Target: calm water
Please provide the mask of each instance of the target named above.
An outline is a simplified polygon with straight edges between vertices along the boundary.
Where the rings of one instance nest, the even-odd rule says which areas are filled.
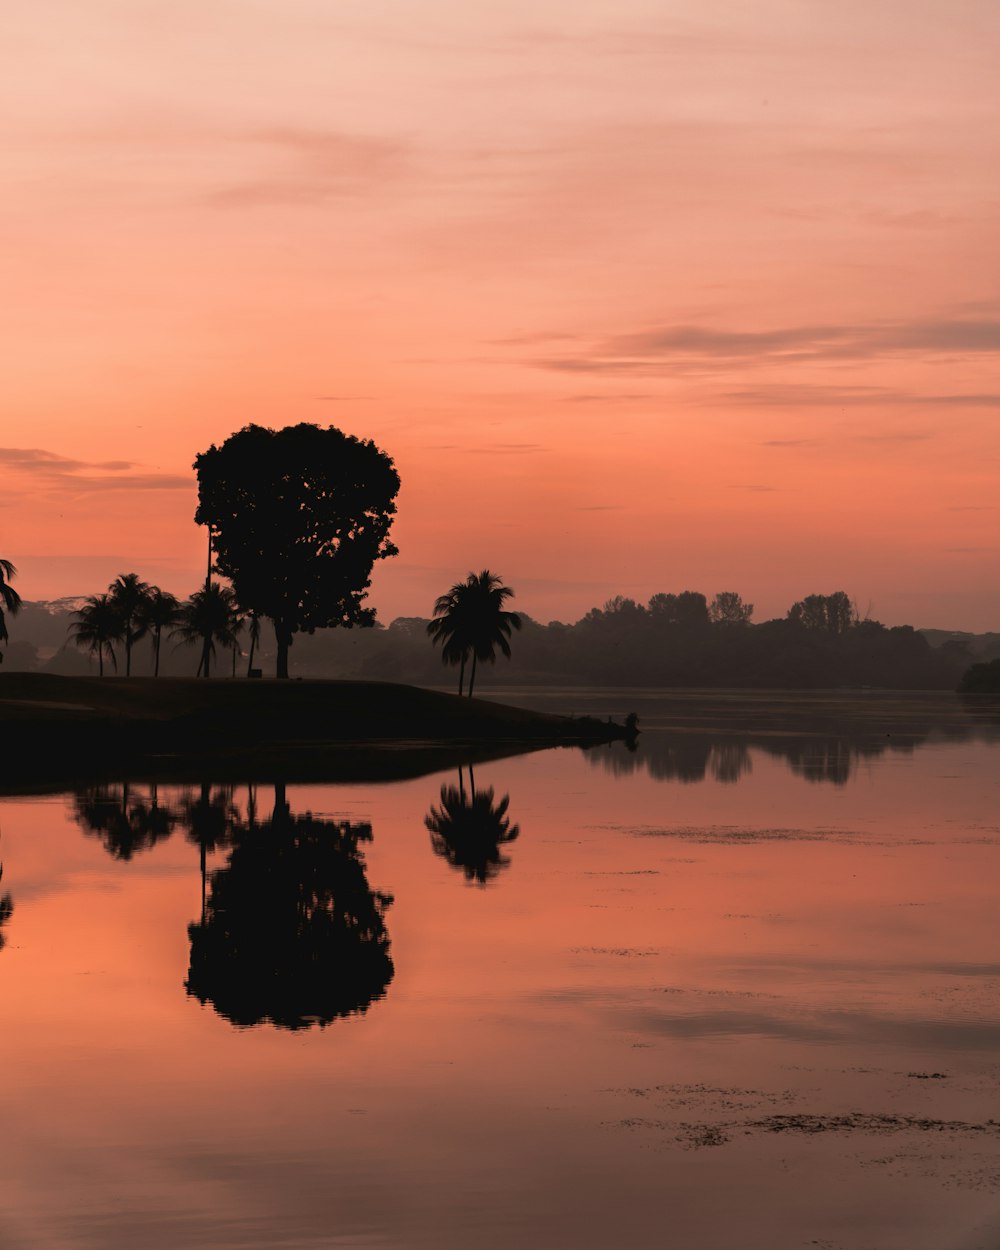
[[[1000,1245],[1000,735],[995,714],[974,718],[947,700],[894,705],[715,703],[531,692],[538,705],[622,714],[635,705],[646,728],[639,749],[551,750],[382,786],[133,782],[1,801],[2,925],[0,1244],[4,1250],[371,1247],[751,1250],[993,1250]]]

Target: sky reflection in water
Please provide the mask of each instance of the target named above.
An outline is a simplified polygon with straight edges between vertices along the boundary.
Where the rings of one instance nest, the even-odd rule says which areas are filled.
[[[115,784],[0,803],[4,892],[0,1053],[6,1078],[1,1244],[8,1248],[231,1247],[613,1247],[834,1246],[847,1249],[993,1245],[1000,1200],[1000,1088],[1000,945],[996,937],[998,747],[990,718],[911,728],[724,733],[716,726],[676,729],[649,704],[640,749],[552,750],[384,786]]]

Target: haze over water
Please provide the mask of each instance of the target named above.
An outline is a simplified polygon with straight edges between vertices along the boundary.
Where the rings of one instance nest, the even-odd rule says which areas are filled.
[[[828,1247],[837,1250],[987,1250],[1000,1236],[1000,1009],[994,885],[1000,865],[997,721],[967,717],[947,698],[947,720],[920,719],[933,697],[875,728],[856,710],[853,733],[668,731],[679,710],[645,699],[641,749],[551,750],[433,776],[381,786],[158,786],[155,805],[176,819],[165,837],[148,783],[130,782],[126,829],[112,820],[122,787],[0,801],[4,890],[14,901],[0,958],[0,1058],[5,1076],[0,1239],[8,1250],[118,1250],[127,1247],[593,1247]],[[238,1025],[231,1018],[280,1001],[267,984],[266,959],[278,960],[288,883],[276,859],[254,867],[250,816],[281,846],[282,819],[315,831],[338,863],[309,859],[317,883],[328,870],[355,892],[380,901],[386,962],[322,967],[331,1000],[354,1014]],[[264,932],[257,983],[212,982],[192,962],[193,931],[202,915],[200,852],[180,816],[206,798],[244,833],[206,855],[206,904],[226,958]],[[456,830],[476,792],[481,828],[498,809],[503,838],[477,858]],[[623,696],[575,695],[578,711],[624,711]],[[831,720],[831,700],[817,700],[817,716]]]

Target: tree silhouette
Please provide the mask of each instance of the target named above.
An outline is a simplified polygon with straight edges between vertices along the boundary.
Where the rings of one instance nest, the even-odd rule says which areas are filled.
[[[127,677],[131,675],[131,657],[133,644],[146,634],[145,611],[152,588],[135,573],[122,573],[108,587],[109,600],[120,620],[120,636],[124,642]]]
[[[338,625],[370,624],[375,612],[364,606],[374,561],[397,554],[388,538],[400,482],[391,459],[370,441],[363,441],[337,430],[303,423],[276,431],[252,424],[196,457],[200,502],[194,518],[213,532],[217,570],[231,580],[239,602],[249,612],[271,619],[277,640],[277,677],[288,677],[288,651],[295,633]]]
[[[753,604],[745,604],[738,592],[724,591],[717,594],[708,608],[708,618],[714,624],[729,626],[741,626],[749,624],[753,611]]]
[[[848,595],[843,591],[837,591],[830,595],[813,594],[793,604],[789,610],[787,619],[794,624],[808,629],[824,631],[837,635],[844,633],[858,622],[858,615]]]
[[[9,584],[10,580],[15,576],[17,571],[15,567],[9,560],[0,559],[0,642],[6,642],[9,636],[6,623],[6,614],[16,615],[21,606],[21,599],[19,595]]]
[[[384,994],[394,972],[383,916],[392,896],[370,890],[360,844],[372,838],[370,825],[318,819],[310,814],[292,817],[279,786],[272,819],[240,828],[225,866],[212,873],[209,897],[200,923],[189,925],[191,952],[186,991],[236,1025],[246,1027],[268,1021],[280,1028],[300,1029],[363,1011]]]
[[[171,635],[184,643],[202,645],[196,676],[210,677],[210,661],[215,655],[216,644],[228,648],[236,646],[235,625],[238,618],[235,596],[231,588],[214,583],[195,593],[181,608]]]
[[[247,677],[249,678],[253,669],[253,664],[256,651],[260,644],[261,629],[260,624],[260,618],[257,613],[249,612],[247,619],[247,626],[249,642],[249,648],[247,668]]]
[[[154,660],[154,677],[159,675],[162,631],[178,622],[180,611],[180,604],[175,596],[153,585],[141,608],[143,632],[152,633]]]
[[[76,618],[69,627],[74,643],[99,658],[99,676],[104,677],[104,658],[106,653],[117,672],[117,662],[113,643],[121,640],[122,634],[121,618],[108,593],[88,597],[83,606],[72,614]]]
[[[470,790],[466,795],[461,768],[459,772],[459,785],[441,785],[440,807],[432,806],[425,820],[434,851],[464,873],[466,880],[484,885],[509,864],[509,859],[500,852],[500,845],[516,840],[520,831],[517,825],[511,826],[508,818],[509,796],[505,795],[495,804],[493,788],[476,791],[473,769],[469,766]]]
[[[435,602],[435,618],[426,626],[431,640],[442,645],[442,659],[449,664],[461,663],[459,693],[461,694],[466,657],[471,654],[472,660],[468,695],[473,695],[477,661],[483,659],[495,664],[497,647],[507,659],[512,655],[509,640],[512,631],[521,629],[521,620],[518,614],[504,610],[503,604],[515,594],[510,588],[503,585],[501,578],[487,569],[478,574],[469,573],[464,583],[457,583]]]
[[[471,648],[470,629],[463,610],[463,601],[467,588],[466,583],[456,583],[443,595],[438,597],[434,606],[434,618],[427,626],[427,632],[434,643],[442,647],[442,661],[451,666],[460,665],[458,694],[463,695],[465,667]]]

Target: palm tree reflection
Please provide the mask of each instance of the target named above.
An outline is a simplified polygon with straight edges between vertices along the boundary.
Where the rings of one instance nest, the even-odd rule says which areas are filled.
[[[3,949],[6,943],[6,936],[4,932],[4,927],[11,917],[13,910],[13,902],[11,894],[8,892],[0,896],[0,950]],[[2,879],[3,873],[3,867],[0,863],[0,879]]]
[[[247,1027],[267,1021],[281,1028],[300,1029],[364,1011],[384,994],[394,972],[384,914],[393,897],[369,888],[361,844],[372,839],[371,825],[292,815],[281,787],[277,785],[272,819],[258,822],[253,814],[238,827],[225,865],[212,873],[201,920],[189,926],[191,952],[186,991],[235,1025]]]
[[[116,859],[127,861],[140,851],[149,849],[171,834],[177,815],[174,810],[159,803],[156,786],[151,787],[148,796],[138,792],[130,782],[119,784],[99,783],[76,792],[73,798],[75,819],[86,834],[98,836],[109,854]]]
[[[432,806],[425,820],[434,851],[443,857],[454,867],[462,870],[467,881],[484,885],[510,864],[509,858],[501,853],[500,846],[516,839],[520,832],[518,824],[511,826],[508,817],[509,795],[494,803],[494,789],[476,790],[474,774],[470,764],[469,771],[470,785],[468,795],[465,790],[463,770],[459,768],[459,785],[441,785],[440,807]]]

